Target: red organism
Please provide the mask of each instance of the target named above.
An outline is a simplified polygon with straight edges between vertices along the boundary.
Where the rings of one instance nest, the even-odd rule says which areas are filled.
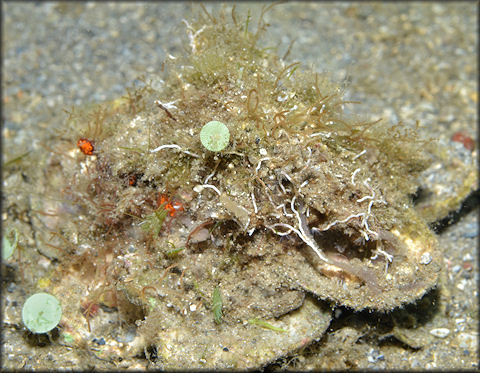
[[[475,144],[474,140],[464,131],[457,131],[452,135],[451,140],[453,141],[462,143],[465,148],[471,151],[473,151]]]
[[[129,185],[132,186],[136,186],[137,180],[137,176],[134,174],[129,177]]]
[[[92,142],[92,141],[89,140],[85,138],[82,138],[78,140],[77,145],[80,149],[85,155],[93,155],[94,149]]]
[[[170,216],[173,217],[179,212],[184,210],[182,203],[179,201],[174,200],[170,200],[166,194],[162,194],[158,197],[157,202],[158,206],[165,204],[164,209],[167,210]]]

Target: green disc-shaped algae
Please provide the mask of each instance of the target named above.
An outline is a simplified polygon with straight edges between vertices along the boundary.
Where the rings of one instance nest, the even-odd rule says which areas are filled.
[[[62,310],[59,300],[52,295],[45,293],[36,293],[28,298],[24,304],[22,311],[22,319],[24,324],[31,332],[40,334],[41,333],[45,333],[57,326],[61,318]]]

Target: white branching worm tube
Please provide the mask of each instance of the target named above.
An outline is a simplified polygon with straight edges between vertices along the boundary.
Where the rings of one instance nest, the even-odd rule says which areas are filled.
[[[366,152],[365,148],[364,150],[355,156],[354,155],[353,160],[357,159],[358,158],[362,155],[366,153]]]
[[[207,184],[203,184],[205,185],[198,185],[194,187],[194,191],[198,193],[200,193],[204,188],[208,188],[212,189],[220,196],[221,196],[221,192],[213,185]]]
[[[366,196],[359,199],[356,202],[360,203],[367,199],[374,199],[376,195],[374,190],[371,188],[367,182],[368,181],[371,179],[369,177],[368,179],[363,181],[363,183],[372,193],[372,195],[370,196]]]
[[[278,235],[282,236],[290,233],[290,231],[287,233],[279,233],[275,230],[273,228],[277,226],[281,226],[289,229],[294,232],[311,248],[312,248],[319,258],[325,262],[330,263],[328,259],[323,253],[314,240],[309,230],[306,222],[306,218],[302,215],[295,209],[294,205],[296,197],[294,196],[291,202],[291,208],[297,218],[299,229],[297,229],[287,224],[279,223],[266,227],[272,230]]]
[[[356,185],[355,184],[355,180],[354,182],[355,176],[355,175],[362,169],[358,168],[352,173],[351,181],[352,179],[352,184]]]
[[[150,151],[151,153],[160,151],[161,150],[167,148],[175,148],[180,150],[182,149],[179,145],[173,144],[165,144],[167,145],[162,145]]]
[[[267,157],[260,159],[256,168],[255,171],[257,173],[261,166],[262,161],[269,160],[270,158],[271,157]]]
[[[152,153],[157,152],[163,149],[171,148],[174,149],[178,149],[184,153],[197,158],[201,158],[196,154],[192,153],[186,150],[183,150],[179,145],[173,144],[164,144],[166,145],[162,145],[150,151]]]
[[[254,212],[255,214],[259,212],[258,211],[255,199],[254,192],[252,192],[251,195],[252,201],[254,208]]]

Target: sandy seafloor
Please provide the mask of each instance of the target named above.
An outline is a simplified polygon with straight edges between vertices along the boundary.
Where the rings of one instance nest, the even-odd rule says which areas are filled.
[[[295,40],[287,60],[301,61],[303,66],[329,71],[336,80],[349,80],[348,98],[364,103],[351,109],[372,118],[382,117],[389,123],[403,122],[411,124],[418,120],[429,129],[429,133],[453,149],[458,149],[458,157],[464,161],[476,156],[450,140],[455,131],[464,130],[476,140],[477,106],[478,5],[473,2],[404,3],[358,2],[327,2],[292,3],[275,6],[265,17],[271,25],[262,43],[277,47],[280,57],[287,51],[290,41]],[[166,53],[179,53],[185,32],[182,20],[190,15],[190,5],[180,2],[115,3],[93,2],[3,2],[2,136],[4,147],[19,155],[50,140],[55,129],[60,131],[66,118],[63,108],[116,98],[140,76],[159,73]],[[478,224],[478,203],[440,233],[439,241],[444,253],[443,289],[437,293],[438,312],[420,327],[418,341],[423,347],[419,349],[400,343],[381,343],[377,340],[362,340],[360,331],[351,324],[303,351],[275,362],[265,369],[286,367],[303,370],[352,367],[362,369],[434,369],[439,370],[478,369],[478,264],[477,260]],[[110,364],[55,344],[44,347],[32,346],[24,339],[18,311],[26,296],[19,283],[5,281],[2,286],[2,304],[8,312],[2,330],[2,366],[8,369],[40,369],[49,367],[73,369],[113,369]],[[262,4],[253,2],[236,5],[239,14],[250,8],[254,26]],[[448,329],[448,336],[431,335],[430,331],[440,328]],[[433,181],[447,184],[454,175],[448,174]],[[129,368],[129,362],[125,360],[118,367]],[[137,359],[135,366],[148,366]],[[11,153],[2,155],[10,160]]]

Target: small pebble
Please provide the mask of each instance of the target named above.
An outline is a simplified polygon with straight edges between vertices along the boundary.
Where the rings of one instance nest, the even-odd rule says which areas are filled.
[[[468,253],[464,255],[462,259],[464,261],[472,261],[474,259],[473,256],[469,253]]]
[[[7,288],[7,292],[11,293],[15,291],[17,286],[14,282],[10,282],[9,284],[8,282]]]
[[[92,340],[92,342],[97,344],[98,345],[105,345],[106,343],[105,339],[104,338],[104,337],[99,338],[101,339],[96,339],[96,338]]]
[[[456,273],[455,274],[459,272],[462,266],[460,265],[456,265],[452,267],[452,272]]]
[[[434,329],[430,330],[430,334],[438,338],[445,338],[450,334],[450,330],[446,328],[436,328],[438,329]]]
[[[432,260],[432,258],[431,254],[427,252],[427,253],[422,254],[421,258],[420,259],[420,264],[428,265]]]
[[[342,310],[338,308],[334,310],[334,318],[339,318],[341,316],[342,312]]]

